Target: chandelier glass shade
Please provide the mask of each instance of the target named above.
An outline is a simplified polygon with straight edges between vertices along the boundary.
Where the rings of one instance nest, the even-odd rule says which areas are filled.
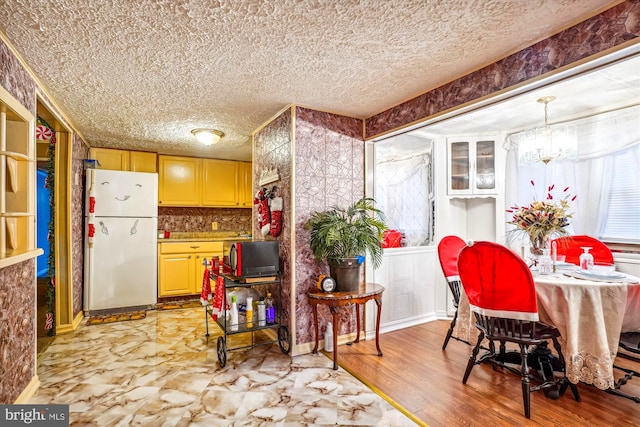
[[[212,145],[218,143],[224,135],[223,132],[216,129],[212,129],[198,128],[199,129],[194,129],[190,132],[196,137],[196,139],[200,142],[205,145]]]
[[[523,131],[518,134],[518,163],[521,165],[531,165],[541,162],[547,164],[551,161],[566,160],[577,160],[577,129],[575,125],[571,124],[561,124],[549,125],[548,120],[548,104],[556,98],[552,96],[547,96],[536,100],[544,105],[544,126]]]

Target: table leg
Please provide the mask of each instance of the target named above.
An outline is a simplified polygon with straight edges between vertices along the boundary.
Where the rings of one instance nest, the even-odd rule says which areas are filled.
[[[376,347],[378,352],[377,356],[382,356],[383,354],[381,351],[379,344],[379,331],[380,323],[381,311],[381,307],[382,303],[381,298],[376,298],[375,301],[377,305],[377,309],[376,328]]]
[[[360,304],[356,303],[355,305],[356,311],[356,316],[357,334],[354,343],[358,343],[359,342],[360,330],[360,312],[359,307],[360,309]]]
[[[337,344],[338,334],[338,307],[329,307],[333,317],[333,370],[338,370],[338,364],[337,360],[338,356],[338,348]]]
[[[315,329],[315,345],[312,351],[313,354],[316,354],[318,350],[319,333],[318,328],[317,304],[311,304],[312,308],[314,321]]]

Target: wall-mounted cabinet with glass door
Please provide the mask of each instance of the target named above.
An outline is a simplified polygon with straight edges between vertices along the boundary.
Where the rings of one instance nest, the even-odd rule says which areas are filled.
[[[463,195],[496,194],[496,137],[457,137],[448,139],[448,195]]]

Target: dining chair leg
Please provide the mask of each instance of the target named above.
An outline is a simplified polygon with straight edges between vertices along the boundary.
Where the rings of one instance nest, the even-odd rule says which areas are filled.
[[[552,340],[554,348],[558,354],[562,368],[563,378],[563,382],[559,390],[559,396],[563,396],[568,386],[571,389],[573,396],[576,401],[581,402],[581,398],[576,384],[571,383],[566,376],[566,362],[562,351],[561,346],[557,338],[553,338]]]
[[[456,324],[457,318],[458,313],[456,308],[456,311],[451,322],[444,341],[442,348],[443,352],[445,350],[452,335],[454,328]]]
[[[524,411],[525,417],[530,419],[530,386],[529,369],[527,359],[527,345],[520,344],[520,351],[522,360],[521,363],[521,371],[522,379],[521,377]]]
[[[477,356],[479,352],[482,341],[484,338],[484,332],[480,331],[478,335],[478,339],[476,344],[473,349],[472,353],[470,356],[465,372],[462,383],[465,385],[470,374],[473,367],[476,363]]]

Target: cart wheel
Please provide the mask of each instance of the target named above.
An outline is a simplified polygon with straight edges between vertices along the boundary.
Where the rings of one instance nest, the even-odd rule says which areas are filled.
[[[285,354],[288,354],[290,350],[290,341],[289,331],[287,327],[285,326],[279,326],[278,331],[278,343],[282,352]]]
[[[217,352],[219,363],[221,368],[224,368],[226,364],[226,347],[225,338],[221,336],[222,337],[218,337],[217,344]]]

